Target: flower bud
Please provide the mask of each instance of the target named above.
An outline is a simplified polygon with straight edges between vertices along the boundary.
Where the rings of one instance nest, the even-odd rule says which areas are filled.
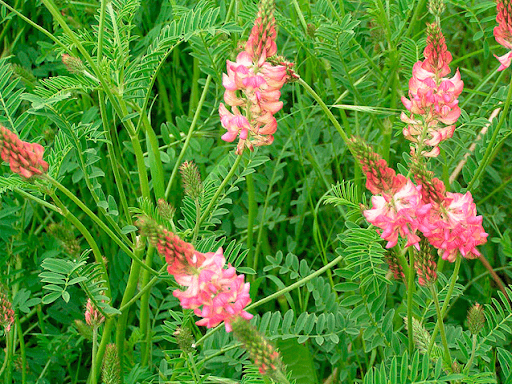
[[[109,344],[106,346],[105,353],[103,358],[102,377],[104,384],[117,384],[121,383],[121,370],[120,363],[117,350],[117,346],[114,344]]]
[[[90,298],[88,298],[86,306],[85,317],[86,323],[94,328],[99,327],[100,324],[104,322],[105,318],[101,313],[96,307]]]
[[[0,292],[0,326],[4,328],[5,333],[9,332],[14,321],[14,312],[11,304],[6,295]]]
[[[470,308],[468,312],[468,327],[472,335],[476,335],[482,330],[485,322],[484,307],[478,303],[474,303],[476,304]]]
[[[80,320],[76,319],[74,322],[77,330],[79,334],[87,340],[92,341],[93,334],[92,333],[92,327]]]
[[[284,376],[285,368],[281,360],[279,353],[270,343],[266,338],[257,331],[255,327],[245,320],[238,316],[231,324],[235,337],[243,343],[244,347],[248,352],[255,365],[259,368],[259,372],[263,375],[267,375],[274,380],[279,381],[279,378]]]
[[[174,333],[173,334],[180,349],[186,354],[187,354],[193,351],[194,345],[194,339],[189,329],[190,328],[182,327],[178,327]]]
[[[176,209],[165,200],[161,198],[157,200],[157,206],[158,212],[162,218],[168,221],[170,221],[174,215]]]
[[[198,169],[196,165],[192,162],[185,161],[180,167],[180,170],[182,178],[184,190],[185,194],[191,198],[196,201],[201,197],[203,190],[203,186],[201,181],[201,177]]]
[[[84,65],[80,59],[78,58],[73,57],[67,54],[63,54],[62,57],[62,61],[63,63],[67,68],[70,73],[79,74],[83,74],[86,69]]]

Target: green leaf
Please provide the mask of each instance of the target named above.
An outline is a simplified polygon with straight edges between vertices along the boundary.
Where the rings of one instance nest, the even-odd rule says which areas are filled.
[[[296,339],[287,339],[285,340],[278,340],[276,344],[280,351],[283,361],[287,367],[287,373],[291,372],[291,376],[292,380],[295,380],[296,384],[308,384],[317,383],[317,379],[315,373],[312,356],[308,347],[300,344]]]

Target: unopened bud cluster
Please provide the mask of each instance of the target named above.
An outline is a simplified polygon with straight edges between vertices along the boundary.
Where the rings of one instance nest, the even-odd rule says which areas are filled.
[[[259,368],[259,372],[263,375],[267,375],[273,379],[277,380],[284,375],[285,369],[284,365],[281,360],[279,353],[266,338],[257,331],[255,327],[251,325],[248,321],[239,318],[233,322],[232,325],[234,336],[241,342],[256,366]]]
[[[9,332],[14,321],[14,312],[12,308],[11,302],[9,301],[7,297],[4,293],[0,292],[0,326],[4,328],[5,332]]]
[[[105,353],[103,359],[102,375],[102,379],[104,384],[121,384],[121,368],[117,350],[117,346],[114,344],[109,344],[106,346]]]
[[[201,181],[201,177],[198,169],[195,163],[186,161],[180,166],[180,170],[185,194],[194,200],[199,200],[202,194],[203,190],[203,186]]]
[[[468,327],[471,334],[476,335],[483,329],[485,321],[485,317],[484,310],[483,306],[477,303],[469,309],[468,314]]]
[[[96,328],[104,322],[105,318],[97,308],[94,304],[90,298],[88,298],[86,306],[85,315],[85,317],[86,323],[94,328]]]

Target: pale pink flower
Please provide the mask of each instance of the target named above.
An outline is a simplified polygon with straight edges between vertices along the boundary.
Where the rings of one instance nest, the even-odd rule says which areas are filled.
[[[512,50],[512,3],[510,0],[497,0],[497,13],[496,20],[499,24],[494,28],[493,33],[497,42],[501,45],[509,50]],[[512,58],[512,51],[511,51],[500,57],[496,55],[495,56],[501,64],[497,71],[502,71],[510,66]]]
[[[430,24],[428,28],[428,44],[424,52],[425,60],[417,62],[413,67],[412,76],[409,82],[409,98],[402,97],[402,102],[411,115],[401,113],[401,120],[407,124],[403,131],[404,136],[409,140],[416,143],[416,147],[421,148],[422,155],[428,157],[436,157],[439,153],[438,143],[452,137],[455,129],[455,124],[461,113],[458,103],[458,98],[463,89],[463,85],[458,68],[452,78],[444,78],[450,71],[448,66],[452,58],[451,54],[447,50],[442,32],[437,24]],[[432,147],[432,150],[424,150],[425,146]]]
[[[240,155],[246,146],[251,151],[254,146],[269,145],[274,141],[273,135],[277,128],[277,121],[273,115],[283,108],[283,103],[279,101],[281,88],[290,77],[290,65],[273,65],[267,59],[278,51],[275,42],[276,34],[273,13],[274,1],[262,0],[258,16],[244,50],[238,54],[235,62],[227,60],[227,74],[223,74],[224,98],[225,103],[232,108],[232,114],[222,103],[219,109],[222,125],[229,131],[221,137],[224,141],[231,142],[240,137],[236,153]]]
[[[25,142],[19,139],[15,133],[0,125],[0,148],[2,160],[8,162],[12,171],[25,178],[31,178],[34,176],[44,174],[48,169],[48,163],[43,160],[44,148],[39,144]]]
[[[406,184],[401,188],[392,196],[372,196],[372,202],[373,208],[369,210],[365,210],[363,214],[368,221],[373,225],[383,230],[380,237],[388,241],[386,248],[390,248],[396,245],[398,240],[399,235],[407,240],[406,247],[413,245],[417,248],[420,238],[416,233],[418,229],[422,230],[422,217],[428,214],[431,204],[424,204],[421,198],[421,186],[414,186],[410,180],[407,180]]]
[[[464,194],[446,192],[446,199],[440,204],[434,204],[428,216],[423,218],[431,230],[424,233],[431,245],[437,248],[443,259],[454,262],[459,253],[464,257],[470,259],[477,258],[480,254],[476,247],[486,242],[488,234],[484,230],[482,226],[482,216],[477,216],[476,207],[474,203],[470,192]]]

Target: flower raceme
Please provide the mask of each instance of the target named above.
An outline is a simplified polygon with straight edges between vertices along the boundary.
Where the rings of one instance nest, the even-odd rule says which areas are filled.
[[[416,147],[424,157],[437,157],[439,153],[438,143],[452,137],[455,129],[455,124],[461,113],[458,103],[458,97],[464,88],[458,69],[453,77],[449,79],[445,77],[450,73],[449,64],[453,57],[447,49],[444,37],[438,25],[434,23],[427,26],[427,46],[424,51],[425,60],[417,62],[413,67],[412,76],[409,82],[409,98],[402,97],[402,102],[410,114],[402,113],[401,120],[407,124],[403,131],[404,136],[409,140],[416,143]],[[427,146],[433,148],[429,151],[423,150]]]
[[[499,57],[495,55],[501,64],[497,71],[502,71],[510,66],[512,59],[512,1],[508,0],[497,0],[497,13],[496,20],[499,24],[494,28],[493,33],[495,38],[498,43],[510,51],[504,55]]]
[[[394,175],[394,171],[387,167],[387,163],[376,154],[372,152],[370,147],[358,140],[352,139],[351,144],[353,151],[365,170],[367,177],[367,186],[370,179],[369,189],[375,194],[372,198],[372,208],[366,210],[362,213],[369,222],[382,230],[380,237],[388,241],[386,248],[394,247],[397,243],[399,236],[407,240],[406,247],[413,245],[419,251],[420,233],[424,236],[432,246],[436,248],[443,259],[454,262],[459,253],[466,258],[477,258],[480,254],[476,247],[485,243],[488,235],[482,227],[482,217],[477,215],[476,208],[470,192],[464,194],[447,192],[442,181],[433,177],[432,172],[425,170],[423,164],[418,162],[413,162],[411,170],[418,185],[414,185],[410,180],[404,178],[405,183],[398,183],[394,179],[402,175]],[[378,185],[396,185],[396,187],[377,188]]]
[[[202,317],[196,324],[210,328],[214,327],[224,321],[226,331],[231,332],[231,322],[239,317],[249,320],[253,316],[243,309],[251,302],[249,294],[250,284],[244,282],[244,275],[237,275],[235,268],[229,265],[225,269],[226,261],[221,247],[215,252],[202,253],[195,250],[193,246],[147,217],[141,217],[137,223],[142,232],[157,249],[159,253],[165,257],[168,264],[168,272],[173,275],[177,283],[187,288],[183,290],[174,290],[173,295],[178,298],[183,308],[192,309],[196,315]]]
[[[12,171],[25,178],[29,179],[36,175],[40,175],[48,170],[48,163],[43,160],[44,149],[40,144],[34,143],[30,143],[20,140],[16,134],[3,126],[0,126],[0,148],[2,160],[8,162]]]
[[[235,62],[227,61],[227,74],[223,74],[224,100],[227,106],[231,107],[231,111],[221,102],[219,109],[219,113],[222,125],[227,131],[222,137],[223,141],[232,142],[239,136],[239,141],[236,152],[240,155],[246,146],[252,151],[254,146],[270,145],[274,139],[273,135],[277,128],[277,122],[274,116],[284,105],[280,100],[280,90],[288,78],[288,65],[272,65],[267,59],[276,54],[277,50],[275,41],[276,37],[275,22],[273,15],[273,0],[263,0],[249,38],[243,51],[238,54]]]

